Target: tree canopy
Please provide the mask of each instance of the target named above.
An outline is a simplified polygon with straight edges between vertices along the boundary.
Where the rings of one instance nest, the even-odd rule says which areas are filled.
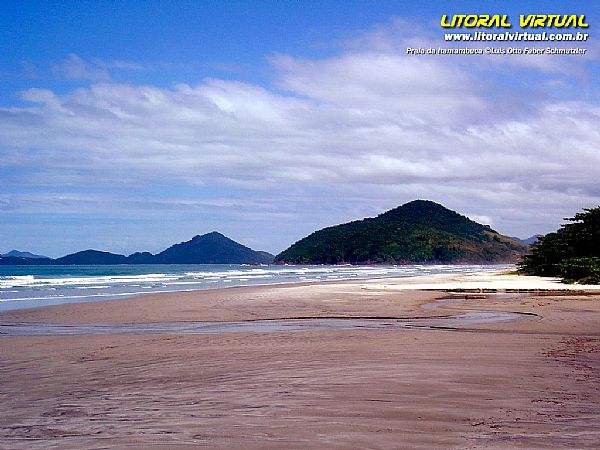
[[[541,237],[537,243],[532,246],[530,253],[524,256],[518,264],[519,272],[524,274],[544,276],[554,276],[561,277],[566,282],[588,284],[600,284],[600,205],[591,209],[585,209],[571,218],[564,219],[570,223],[563,224],[559,230]]]

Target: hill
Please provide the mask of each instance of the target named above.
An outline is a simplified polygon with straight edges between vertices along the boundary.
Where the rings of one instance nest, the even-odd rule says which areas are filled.
[[[32,258],[12,256],[0,256],[0,265],[47,265],[52,264],[53,260],[49,258]]]
[[[212,232],[201,236],[199,235],[188,241],[173,245],[154,257],[156,263],[171,264],[233,264],[256,263],[271,263],[273,260],[273,255],[255,251],[243,245],[236,242],[217,232]]]
[[[519,239],[519,241],[526,245],[528,245],[530,246],[536,243],[542,236],[543,235],[537,234],[535,235],[528,237],[530,238],[523,239]]]
[[[62,265],[110,265],[127,264],[127,256],[104,252],[90,249],[90,250],[81,251],[53,260],[53,264]]]
[[[39,259],[49,259],[47,256],[39,255],[31,253],[31,252],[15,250],[12,250],[8,252],[0,255],[2,257],[14,257],[18,258]]]
[[[416,200],[374,217],[322,229],[297,242],[275,257],[276,262],[316,264],[361,263],[406,263],[411,262],[426,263],[487,263],[514,262],[527,249],[522,243],[498,233],[486,225],[482,225],[469,219],[434,202],[423,200]]]
[[[0,256],[0,265],[36,265],[40,264],[67,265],[108,265],[131,264],[267,264],[273,261],[274,256],[266,252],[255,251],[226,237],[219,233],[214,232],[196,236],[189,241],[176,244],[156,255],[146,252],[137,252],[128,256],[95,250],[86,250],[67,255],[57,259],[24,257],[20,256]]]

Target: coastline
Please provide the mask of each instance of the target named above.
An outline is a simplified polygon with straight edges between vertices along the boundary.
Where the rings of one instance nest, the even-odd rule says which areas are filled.
[[[2,337],[1,381],[4,390],[0,423],[0,448],[42,448],[52,444],[64,448],[124,447],[165,448],[357,448],[594,448],[600,438],[600,374],[600,288],[563,285],[552,280],[505,275],[444,275],[245,287],[167,294],[153,294],[127,299],[59,305],[0,313],[1,323],[120,324],[146,324],[158,322],[223,321],[317,317],[377,317],[406,318],[452,316],[465,311],[505,311],[531,314],[515,321],[461,325],[437,329],[374,330],[368,329],[306,331],[298,333],[165,334],[45,336]],[[428,307],[444,298],[453,301]]]
[[[354,279],[270,283],[247,286],[231,286],[191,290],[178,290],[162,292],[137,294],[91,301],[38,306],[0,311],[0,321],[46,321],[50,323],[83,323],[86,319],[90,322],[115,323],[140,323],[165,319],[172,321],[191,320],[189,314],[190,308],[201,306],[210,309],[223,305],[224,299],[232,299],[257,292],[273,290],[272,295],[276,292],[291,293],[296,289],[308,288],[307,295],[326,301],[328,294],[349,289],[378,292],[438,292],[435,296],[424,296],[428,300],[438,298],[446,292],[482,294],[486,293],[585,292],[600,292],[600,286],[585,286],[561,283],[557,278],[512,275],[499,271],[490,273],[467,273],[434,274],[400,277],[378,277]],[[216,309],[209,313],[201,308],[194,311],[198,320],[244,320],[246,313],[241,310],[238,315],[226,310]],[[247,315],[266,319],[279,317],[287,312],[279,310],[266,313],[263,307],[260,314],[253,310]],[[295,310],[300,306],[297,302],[289,306]],[[406,313],[406,309],[399,309],[398,314]],[[259,302],[251,307],[261,306]],[[184,310],[185,314],[177,313]]]
[[[395,266],[385,265],[371,266],[278,266],[216,265],[160,265],[118,266],[61,266],[59,271],[47,271],[45,266],[40,266],[43,270],[22,271],[6,270],[0,276],[0,312],[5,311],[70,303],[78,303],[129,298],[149,294],[187,292],[235,287],[263,286],[336,281],[399,278],[420,274],[493,272],[511,268],[505,265],[417,265]],[[20,269],[24,266],[3,266]]]

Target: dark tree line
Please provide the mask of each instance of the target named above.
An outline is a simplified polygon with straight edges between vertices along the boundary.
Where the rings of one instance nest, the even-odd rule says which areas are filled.
[[[554,276],[561,277],[566,282],[576,282],[586,284],[600,284],[600,206],[590,209],[585,209],[574,217],[566,219],[569,223],[562,225],[560,229],[544,236],[533,246],[529,254],[525,255],[518,264],[519,272],[525,274],[544,276]]]

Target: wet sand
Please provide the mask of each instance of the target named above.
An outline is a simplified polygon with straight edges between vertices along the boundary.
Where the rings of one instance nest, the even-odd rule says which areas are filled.
[[[88,324],[121,326],[157,323],[341,317],[416,318],[449,317],[468,311],[497,311],[530,313],[517,320],[491,323],[458,323],[437,329],[321,329],[317,331],[207,334],[127,334],[0,337],[0,448],[148,448],[153,449],[184,448],[424,448],[599,448],[600,432],[600,291],[577,288],[565,292],[559,283],[526,277],[445,276],[246,288],[146,296],[133,299],[58,306],[0,313],[0,323]],[[539,291],[485,296],[481,292],[495,290],[514,292],[531,289]],[[452,301],[430,306],[440,299],[450,297]]]

